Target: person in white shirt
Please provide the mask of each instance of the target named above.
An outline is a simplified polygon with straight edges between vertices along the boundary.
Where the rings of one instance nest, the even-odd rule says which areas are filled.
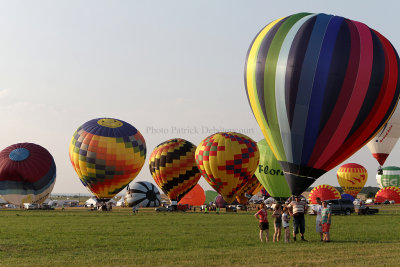
[[[323,241],[322,225],[321,222],[322,203],[320,198],[318,197],[316,198],[317,204],[318,205],[314,205],[313,208],[313,213],[317,215],[316,218],[316,232],[320,234],[320,241]]]

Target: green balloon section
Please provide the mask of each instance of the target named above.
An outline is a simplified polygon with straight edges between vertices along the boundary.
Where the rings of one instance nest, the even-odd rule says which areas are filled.
[[[208,190],[206,191],[205,192],[206,199],[204,204],[209,204],[210,202],[214,202],[216,197],[217,197],[218,193],[216,191]]]
[[[286,180],[282,169],[279,163],[275,157],[266,140],[263,139],[257,143],[260,153],[260,159],[258,168],[255,173],[256,176],[260,182],[264,187],[271,197],[272,197],[279,201],[283,201],[292,195]]]

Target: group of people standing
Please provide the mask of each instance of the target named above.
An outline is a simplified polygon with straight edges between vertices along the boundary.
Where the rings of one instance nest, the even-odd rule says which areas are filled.
[[[284,242],[290,242],[290,230],[289,226],[290,218],[293,217],[293,240],[297,241],[297,234],[300,233],[301,241],[307,241],[304,236],[305,230],[305,220],[304,216],[307,211],[307,205],[306,201],[298,196],[295,196],[289,204],[282,206],[280,204],[276,204],[273,211],[272,216],[274,219],[274,227],[275,231],[273,237],[273,242],[280,242],[282,227],[284,228]],[[317,215],[316,222],[316,231],[320,233],[321,241],[328,242],[330,241],[329,231],[331,222],[331,212],[326,203],[317,198],[318,204],[313,207],[313,211]],[[260,204],[259,210],[255,215],[259,222],[260,231],[259,236],[262,243],[264,239],[264,233],[266,242],[269,242],[269,227],[268,214],[266,204]]]

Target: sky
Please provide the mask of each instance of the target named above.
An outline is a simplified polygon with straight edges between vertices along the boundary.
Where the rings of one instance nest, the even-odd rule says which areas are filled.
[[[76,0],[38,1],[0,1],[0,119],[2,127],[0,142],[0,149],[19,142],[30,142],[39,144],[48,149],[55,159],[57,167],[57,178],[53,193],[88,193],[73,169],[68,156],[69,143],[74,132],[81,125],[92,118],[107,117],[121,119],[134,125],[145,138],[148,152],[145,165],[134,181],[146,180],[154,183],[148,168],[148,159],[152,150],[160,143],[171,138],[183,138],[197,145],[207,136],[219,130],[231,129],[245,133],[256,141],[262,140],[263,136],[248,104],[243,79],[246,53],[252,40],[261,28],[275,19],[300,12],[326,13],[342,16],[363,22],[388,38],[396,48],[400,49],[399,6],[398,1],[337,1],[242,1],[234,0],[218,1],[156,0],[138,1],[80,1]],[[378,164],[365,146],[342,164],[354,161],[366,167],[369,174],[367,186],[377,186],[375,176]],[[338,186],[336,175],[339,165],[318,179],[313,185],[326,184]],[[386,165],[399,165],[400,148],[397,144],[387,161]],[[204,189],[212,189],[202,177],[200,183]]]

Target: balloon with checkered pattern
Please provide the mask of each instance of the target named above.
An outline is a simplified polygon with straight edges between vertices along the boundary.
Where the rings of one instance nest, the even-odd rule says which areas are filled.
[[[99,200],[105,202],[112,198],[129,184],[139,173],[145,161],[146,153],[146,144],[144,139],[140,132],[132,125],[124,121],[112,118],[96,118],[85,123],[77,129],[72,138],[69,149],[69,154],[72,165],[83,185]]]
[[[152,176],[156,183],[170,199],[170,200],[179,202],[193,187],[195,187],[201,176],[201,174],[197,167],[195,160],[195,154],[196,146],[187,140],[177,138],[168,140],[158,145],[153,151],[149,160],[149,168]]]
[[[227,203],[232,203],[236,196],[240,194],[242,189],[253,175],[257,168],[260,156],[256,142],[247,136],[239,133],[229,132],[218,132],[204,139],[199,145],[196,150],[196,161],[199,169],[209,184],[220,194],[221,194]]]

